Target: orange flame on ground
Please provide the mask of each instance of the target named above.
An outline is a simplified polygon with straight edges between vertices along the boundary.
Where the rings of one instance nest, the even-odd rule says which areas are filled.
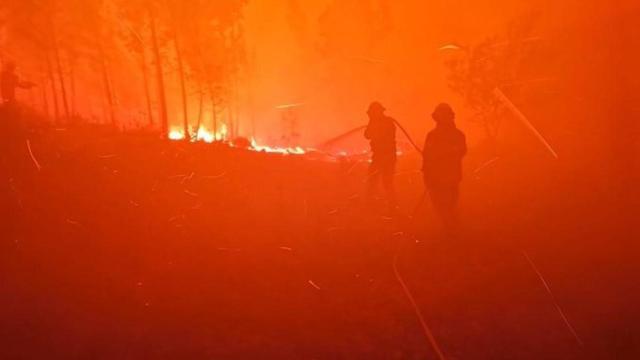
[[[299,146],[291,147],[283,147],[263,145],[259,144],[253,137],[250,143],[251,145],[249,149],[254,151],[287,155],[301,155],[306,153],[306,150]],[[216,141],[226,141],[227,139],[228,131],[226,125],[222,124],[219,130],[215,133],[204,127],[201,127],[197,132],[195,138],[191,139],[191,142],[201,141],[207,143],[212,143]],[[185,139],[185,135],[183,129],[179,128],[172,128],[169,133],[168,138],[174,141],[180,141]]]
[[[184,132],[180,130],[172,129],[169,133],[168,138],[175,141],[184,140],[185,136]]]
[[[208,143],[212,143],[215,141],[223,141],[227,139],[228,131],[226,125],[222,124],[217,132],[214,132],[204,127],[200,127],[197,132],[195,138],[190,139],[191,143],[192,142],[200,141]],[[168,135],[168,139],[176,141],[180,141],[185,139],[185,134],[183,129],[179,128],[172,128]]]
[[[251,148],[256,151],[263,152],[272,153],[276,153],[288,155],[288,154],[301,155],[307,153],[303,148],[299,146],[291,147],[275,147],[264,145],[259,145],[255,139],[256,138],[251,138]]]

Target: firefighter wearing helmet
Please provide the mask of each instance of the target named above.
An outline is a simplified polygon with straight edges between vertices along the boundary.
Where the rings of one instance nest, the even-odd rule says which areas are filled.
[[[445,229],[449,234],[456,229],[457,222],[457,206],[459,191],[459,184],[462,178],[462,160],[467,150],[465,134],[457,128],[455,122],[455,114],[452,108],[446,102],[438,105],[431,115],[437,126],[428,133],[423,150],[423,172],[425,187],[428,192],[435,210],[442,219]]]
[[[387,204],[391,212],[396,208],[395,192],[393,181],[397,156],[396,153],[396,129],[395,120],[385,114],[385,109],[380,102],[377,101],[370,104],[367,113],[369,118],[369,122],[364,134],[365,138],[369,140],[372,154],[371,163],[369,169],[367,183],[367,201],[371,201],[375,191],[379,184],[382,184],[385,192]]]

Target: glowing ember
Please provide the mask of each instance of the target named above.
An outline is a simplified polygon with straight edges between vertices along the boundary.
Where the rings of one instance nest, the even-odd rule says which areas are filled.
[[[440,51],[453,50],[459,50],[463,49],[459,46],[454,44],[448,44],[439,48]]]

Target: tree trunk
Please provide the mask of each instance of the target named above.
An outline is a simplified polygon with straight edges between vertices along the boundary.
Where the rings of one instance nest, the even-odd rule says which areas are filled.
[[[47,66],[47,72],[51,86],[52,95],[54,106],[54,121],[57,126],[60,122],[60,113],[58,101],[58,96],[55,85],[55,78],[51,61],[48,50],[45,50],[45,55]]]
[[[162,63],[157,36],[157,33],[154,16],[150,13],[150,24],[152,36],[153,53],[154,53],[157,83],[158,89],[158,96],[160,104],[160,112],[161,130],[164,138],[168,136],[168,121],[166,100],[165,93]]]
[[[105,59],[101,59],[101,64],[105,94],[107,100],[108,108],[109,119],[113,128],[117,127],[117,120],[115,112],[115,108],[113,91],[113,87],[107,65]]]
[[[239,136],[240,120],[240,104],[239,83],[238,74],[236,71],[234,82],[234,111],[235,119],[234,124],[235,122],[234,138]]]
[[[42,86],[40,86],[42,98],[42,106],[47,120],[51,122],[51,115],[49,109],[49,103],[46,90],[46,77],[41,73],[40,84],[41,82]]]
[[[228,131],[227,129],[230,138],[233,139],[235,136],[234,132],[235,126],[233,115],[232,105],[228,103],[226,107],[227,111],[227,115]]]
[[[217,122],[216,105],[215,96],[213,89],[213,88],[210,83],[208,85],[211,103],[212,109],[212,117],[214,138],[217,142],[217,135],[218,131]]]
[[[57,43],[57,39],[55,34],[55,30],[51,32],[53,37],[52,41],[53,43],[54,57],[56,64],[61,91],[61,92],[66,119],[70,119],[70,114],[69,105],[67,100],[67,96],[66,89],[62,67],[59,48]]]
[[[154,121],[152,109],[152,105],[150,93],[149,78],[146,58],[144,46],[141,50],[141,57],[143,77],[145,94],[147,106],[148,118],[149,126],[153,128]]]
[[[187,96],[185,79],[185,75],[182,56],[178,39],[177,30],[174,30],[174,42],[177,60],[182,97],[183,107],[183,123],[185,138],[186,142],[192,138],[190,136],[189,125]]]
[[[117,127],[117,123],[115,113],[114,103],[113,99],[114,99],[111,82],[108,70],[104,51],[103,47],[99,44],[98,46],[100,55],[100,63],[103,81],[105,96],[106,97],[111,125],[115,128]]]
[[[199,99],[199,107],[197,120],[196,133],[196,137],[201,127],[201,125],[203,112],[204,100],[204,92],[203,87],[201,82],[200,81],[198,86],[200,98]]]
[[[69,73],[71,92],[71,115],[75,118],[77,114],[76,109],[76,92],[75,71],[75,62],[76,61],[72,60],[68,62],[69,68]]]
[[[136,31],[133,28],[129,27],[129,29],[134,36],[138,43],[140,47],[140,64],[143,77],[145,95],[147,110],[148,127],[153,128],[154,122],[152,104],[150,93],[149,78],[148,70],[147,65],[147,59],[146,48],[145,43],[141,35]]]
[[[251,129],[251,137],[255,138],[256,129],[255,116],[254,90],[254,80],[256,73],[255,65],[256,59],[255,47],[252,52],[248,67],[248,93],[249,113]]]
[[[212,95],[212,119],[213,123],[214,139],[215,140],[217,141],[218,132],[217,119],[216,104],[214,99]],[[221,140],[223,140],[222,137],[221,135]]]

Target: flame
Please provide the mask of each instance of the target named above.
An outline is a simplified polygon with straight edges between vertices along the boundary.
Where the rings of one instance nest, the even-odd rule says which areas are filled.
[[[216,133],[204,127],[200,127],[197,131],[196,137],[191,139],[192,142],[200,141],[208,143],[212,143],[215,141],[223,141],[227,139],[228,134],[228,130],[226,124],[222,124]],[[179,141],[184,140],[185,138],[184,130],[180,128],[172,128],[169,133],[168,137],[170,140]]]
[[[182,130],[176,129],[172,129],[169,133],[168,138],[175,141],[184,140],[185,136],[184,132]]]
[[[227,139],[228,131],[226,124],[222,123],[224,124],[221,124],[220,128],[217,132],[215,136],[216,140],[220,140],[219,141]]]
[[[207,143],[211,143],[215,141],[216,139],[216,135],[203,127],[201,127],[198,131],[196,138],[197,141],[202,141]]]
[[[299,146],[291,147],[275,147],[264,145],[259,145],[255,139],[256,138],[251,138],[251,148],[256,151],[260,152],[275,153],[289,155],[287,154],[301,155],[307,153],[303,148]]]
[[[299,146],[291,147],[281,147],[264,145],[258,144],[255,138],[252,138],[250,142],[250,150],[261,152],[273,153],[287,155],[302,155],[308,152],[305,149]],[[191,141],[195,142],[199,141],[207,143],[212,143],[216,141],[227,141],[228,129],[225,124],[222,124],[216,133],[204,127],[199,128],[196,135]],[[175,141],[180,141],[185,139],[185,135],[183,129],[179,128],[172,128],[169,133],[168,138]]]

